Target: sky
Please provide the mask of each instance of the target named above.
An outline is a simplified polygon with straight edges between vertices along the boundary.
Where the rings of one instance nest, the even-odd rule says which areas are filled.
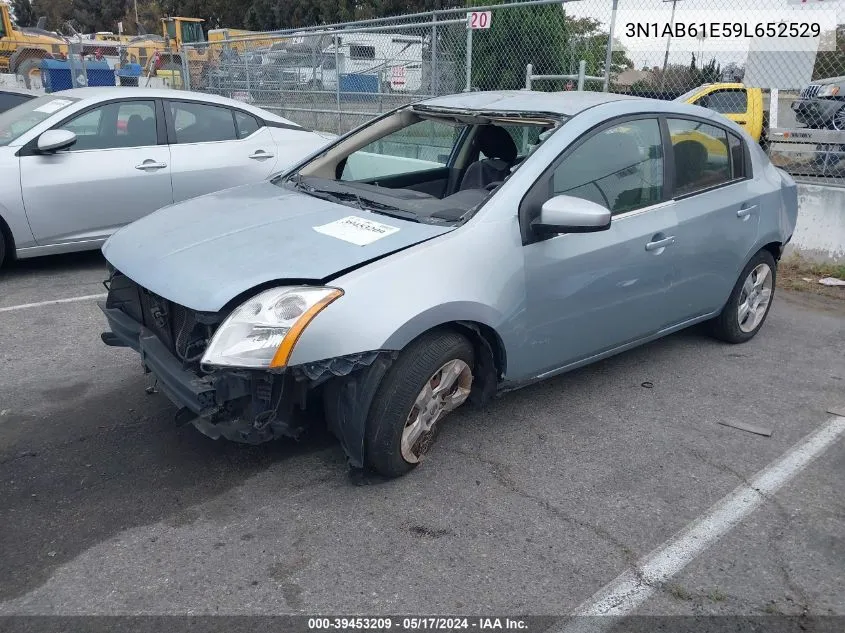
[[[824,14],[816,16],[825,24],[842,23],[845,16],[845,0],[808,0],[807,4],[797,4],[796,0],[677,0],[675,21],[699,22],[703,19],[716,22],[746,20],[754,22],[761,20],[805,20],[817,9]],[[623,45],[636,68],[662,66],[668,38],[634,39],[625,37],[622,22],[632,21],[665,23],[669,21],[672,3],[659,0],[618,0],[618,13],[614,37]],[[738,45],[729,45],[727,39],[679,42],[676,38],[670,45],[669,63],[690,64],[692,52],[703,63],[714,57],[723,66],[730,62],[745,64],[748,54],[748,41],[744,40]],[[566,13],[575,17],[590,17],[601,20],[607,29],[612,15],[610,0],[574,0],[563,3]],[[801,44],[783,44],[769,39],[764,42],[757,41],[756,46],[769,50],[798,48]]]

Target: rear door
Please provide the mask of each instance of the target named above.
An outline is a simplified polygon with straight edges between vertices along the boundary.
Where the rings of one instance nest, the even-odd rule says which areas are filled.
[[[276,144],[270,131],[261,120],[244,111],[229,107],[188,101],[169,100],[165,102],[171,153],[173,194],[176,202],[235,186],[262,181],[273,173],[278,160]]]
[[[35,238],[40,245],[104,239],[120,227],[173,202],[171,184],[170,159],[160,102],[152,99],[124,99],[98,105],[64,120],[54,128],[74,131],[78,140],[69,150],[51,154],[34,153],[35,140],[22,150],[20,160],[22,194],[27,216]]]
[[[737,135],[722,127],[699,120],[678,117],[666,119],[670,136],[673,171],[673,196],[678,220],[677,243],[679,278],[673,289],[669,313],[676,323],[712,313],[723,306],[749,257],[757,237],[763,192],[751,177],[751,166],[745,142]]]

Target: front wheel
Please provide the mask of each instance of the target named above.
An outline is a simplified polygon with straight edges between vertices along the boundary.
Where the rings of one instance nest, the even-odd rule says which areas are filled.
[[[743,343],[754,337],[761,328],[771,307],[776,285],[776,264],[773,256],[768,250],[761,250],[749,262],[741,274],[722,312],[711,324],[712,333],[716,338],[731,343]]]
[[[385,477],[398,477],[414,469],[432,445],[438,429],[438,425],[445,416],[465,402],[471,391],[475,361],[473,346],[466,337],[456,332],[443,331],[422,336],[404,349],[397,360],[385,376],[374,399],[367,422],[366,439],[366,458],[369,466]]]

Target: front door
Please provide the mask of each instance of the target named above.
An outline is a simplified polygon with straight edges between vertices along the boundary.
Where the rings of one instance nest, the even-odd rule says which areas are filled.
[[[73,131],[77,136],[77,142],[69,150],[51,154],[24,152],[20,159],[21,186],[26,213],[37,244],[43,245],[104,239],[119,228],[173,202],[171,183],[169,147],[164,143],[163,127],[158,130],[159,114],[154,100],[121,100],[98,106],[61,123],[57,128]]]
[[[610,230],[594,233],[560,235],[551,239],[529,242],[524,248],[528,340],[522,361],[537,376],[654,334],[666,325],[667,292],[676,276],[675,247],[676,216],[673,202],[666,200],[661,132],[657,119],[645,118],[613,124],[597,132],[564,155],[561,162],[535,185],[553,195],[567,195],[587,199],[609,208],[613,215]]]

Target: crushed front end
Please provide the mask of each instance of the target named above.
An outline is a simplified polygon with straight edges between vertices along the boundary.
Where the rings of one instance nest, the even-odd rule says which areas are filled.
[[[363,458],[363,430],[368,406],[379,380],[391,362],[391,354],[376,351],[274,370],[203,366],[201,362],[215,333],[228,316],[228,312],[213,313],[196,311],[158,296],[117,271],[112,271],[107,282],[108,296],[100,305],[111,330],[101,335],[106,345],[131,348],[140,354],[143,371],[148,375],[149,389],[161,391],[178,407],[177,418],[193,423],[201,432],[215,439],[222,437],[236,442],[256,444],[282,437],[299,437],[314,420],[328,418],[329,426],[341,441],[352,466],[359,468]],[[324,406],[325,392],[331,393],[331,406]]]

